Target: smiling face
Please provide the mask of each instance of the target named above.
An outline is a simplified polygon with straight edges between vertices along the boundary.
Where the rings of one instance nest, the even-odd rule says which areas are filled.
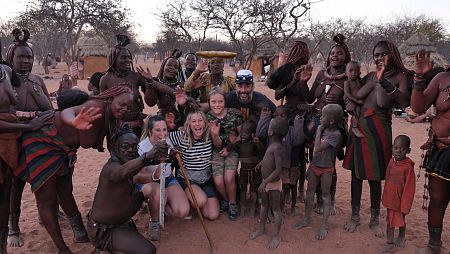
[[[190,118],[189,125],[190,128],[193,135],[193,138],[197,140],[202,138],[204,133],[206,130],[206,123],[201,113],[193,113]]]
[[[133,95],[130,93],[125,93],[114,97],[114,98],[111,103],[111,112],[114,118],[118,119],[122,119],[124,116],[132,106],[133,104]]]
[[[392,63],[392,59],[388,49],[386,45],[384,44],[379,44],[374,50],[373,55],[374,61],[378,70],[381,69],[384,63],[386,69],[388,69],[391,67]]]
[[[209,102],[210,108],[214,116],[220,116],[224,113],[225,107],[225,100],[224,96],[218,93],[215,93],[210,95]]]
[[[131,69],[132,57],[129,51],[125,49],[121,49],[116,60],[114,64],[114,66],[118,71],[123,72],[130,71]]]
[[[151,143],[153,143],[153,144],[160,140],[165,140],[167,137],[168,136],[167,125],[165,121],[157,121],[153,122],[153,128],[150,130],[149,131],[148,135],[149,135]]]
[[[138,157],[138,148],[139,140],[135,134],[131,133],[128,133],[123,135],[117,140],[116,145],[116,155],[122,162],[126,162],[134,159]]]
[[[252,95],[254,87],[252,83],[239,83],[241,84],[236,84],[236,93],[238,94],[239,100],[241,103],[246,104],[250,103],[252,99]]]
[[[13,62],[13,66],[14,70],[18,73],[26,73],[31,71],[33,64],[33,53],[31,49],[29,47],[25,46],[18,46],[14,51]]]
[[[179,62],[175,58],[171,58],[165,63],[164,68],[164,78],[171,80],[175,79],[179,68]]]
[[[194,55],[190,54],[186,56],[185,61],[185,68],[188,70],[195,70],[197,64],[196,61],[196,57]]]
[[[339,46],[334,46],[336,47],[333,47],[330,53],[329,58],[330,66],[335,68],[337,67],[344,66],[346,57],[345,52],[343,48]]]
[[[222,59],[217,58],[213,58],[210,62],[210,68],[211,74],[216,75],[223,74],[224,68],[224,63]]]

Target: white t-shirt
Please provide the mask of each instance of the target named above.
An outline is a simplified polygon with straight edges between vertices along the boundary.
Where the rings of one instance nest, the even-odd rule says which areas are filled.
[[[147,138],[143,140],[139,143],[139,147],[138,151],[139,155],[141,155],[146,152],[148,152],[153,148],[153,144],[150,141],[148,136]],[[165,178],[170,176],[172,174],[172,170],[171,163],[162,163],[161,165],[161,169],[164,169],[164,176]],[[148,166],[152,171],[155,170],[156,170],[159,165],[150,165]],[[167,138],[166,141],[170,148],[173,148],[173,145],[171,141]]]

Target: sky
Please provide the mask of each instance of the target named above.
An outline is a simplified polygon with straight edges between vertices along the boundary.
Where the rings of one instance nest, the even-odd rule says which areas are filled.
[[[383,22],[391,20],[398,16],[407,14],[411,16],[424,14],[436,18],[440,18],[443,22],[450,35],[450,17],[449,13],[450,7],[450,0],[431,0],[427,1],[421,0],[378,0],[374,1],[360,0],[311,0],[311,2],[318,2],[311,5],[311,10],[309,14],[308,19],[312,21],[325,21],[334,18],[350,19],[363,18],[370,22]],[[156,15],[162,8],[164,4],[165,0],[122,0],[124,6],[129,9],[130,19],[134,24],[134,30],[138,35],[138,41],[150,43],[154,42],[159,31],[160,23]],[[33,0],[0,0],[0,6],[2,6],[2,14],[0,20],[6,20],[15,16],[26,9],[26,4]]]

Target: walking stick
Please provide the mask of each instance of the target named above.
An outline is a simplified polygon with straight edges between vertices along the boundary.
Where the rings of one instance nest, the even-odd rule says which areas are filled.
[[[164,228],[164,222],[165,204],[165,177],[164,173],[165,169],[163,162],[161,162],[160,167],[160,195],[159,214],[159,222],[161,227]]]
[[[189,179],[186,170],[183,165],[182,160],[179,153],[177,151],[175,154],[176,159],[178,162],[182,173],[185,180],[190,193],[195,207],[198,215],[200,219],[202,226],[204,230],[210,246],[211,252],[214,252],[214,247],[211,236],[210,236],[205,223],[204,220],[203,216],[198,205],[197,200],[195,196]]]

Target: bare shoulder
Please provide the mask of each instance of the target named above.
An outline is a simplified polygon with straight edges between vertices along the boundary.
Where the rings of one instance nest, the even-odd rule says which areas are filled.
[[[114,171],[118,170],[121,166],[121,164],[117,162],[110,160],[108,160],[106,164],[103,167],[101,171],[100,177],[104,177],[109,178],[109,177]]]
[[[29,78],[33,81],[37,82],[38,83],[42,86],[45,86],[45,83],[43,79],[41,79],[43,78],[35,74],[30,73],[29,76]]]

